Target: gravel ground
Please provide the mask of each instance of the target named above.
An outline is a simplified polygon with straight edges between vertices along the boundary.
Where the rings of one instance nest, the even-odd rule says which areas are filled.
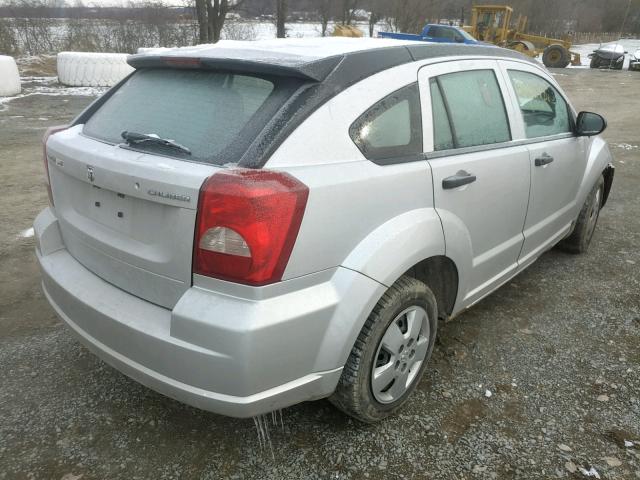
[[[65,96],[46,79],[32,78],[23,97],[0,104],[0,186],[0,360],[0,478],[57,480],[201,478],[270,479],[385,479],[584,478],[589,470],[606,479],[640,479],[640,216],[640,131],[637,120],[640,73],[567,70],[555,72],[578,108],[602,112],[610,122],[605,135],[612,147],[617,170],[610,201],[603,211],[588,255],[572,256],[554,250],[544,255],[530,269],[442,328],[430,367],[411,401],[400,414],[377,425],[363,426],[340,414],[326,401],[310,402],[283,410],[283,426],[271,427],[272,450],[260,448],[253,421],[221,417],[188,407],[142,387],[100,361],[77,343],[43,299],[28,229],[36,213],[45,206],[40,139],[46,126],[64,123],[91,100],[90,96]]]

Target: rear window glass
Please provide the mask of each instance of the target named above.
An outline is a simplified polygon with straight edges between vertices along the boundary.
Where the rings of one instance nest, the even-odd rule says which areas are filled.
[[[133,148],[191,160],[213,163],[227,163],[219,155],[229,147],[265,105],[275,89],[274,83],[268,79],[252,76],[218,72],[170,69],[143,69],[138,71],[103,104],[84,126],[84,134],[112,143],[124,143],[122,136],[123,131],[155,136],[172,141],[189,149],[190,153],[160,145],[156,142],[137,143]]]
[[[379,163],[395,163],[396,160],[422,153],[422,127],[420,113],[420,102],[417,84],[414,83],[398,90],[389,95],[372,106],[365,112],[351,125],[349,133],[352,139],[366,158]]]

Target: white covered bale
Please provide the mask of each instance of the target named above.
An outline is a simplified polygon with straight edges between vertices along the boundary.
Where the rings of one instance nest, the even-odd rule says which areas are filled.
[[[21,93],[21,84],[18,69],[15,61],[12,57],[0,55],[0,97],[17,95]]]
[[[69,52],[62,52],[57,55],[57,69],[59,82],[68,86],[113,86],[134,70],[125,62],[129,54],[111,53]]]

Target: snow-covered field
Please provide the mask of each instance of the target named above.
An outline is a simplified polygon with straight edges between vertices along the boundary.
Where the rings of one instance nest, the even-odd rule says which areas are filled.
[[[22,76],[23,94],[13,97],[0,97],[0,110],[4,108],[6,103],[13,99],[31,95],[75,95],[96,96],[104,92],[107,88],[83,87],[66,88],[59,85],[55,76]],[[225,37],[239,39],[238,37],[252,38],[257,41],[275,38],[275,27],[272,23],[264,22],[229,22]],[[321,36],[321,28],[318,23],[304,22],[287,24],[287,36],[296,38]],[[580,53],[582,65],[576,68],[588,68],[590,60],[588,55],[601,45],[593,44],[574,45],[572,51]],[[630,55],[640,49],[640,39],[623,39],[618,42]],[[365,36],[368,36],[368,23],[360,23],[355,25],[362,30]],[[379,31],[387,29],[385,24],[381,23],[375,26],[374,35]],[[29,59],[21,59],[23,64],[37,61],[41,57],[33,57]],[[629,60],[629,54],[623,66],[626,70]],[[329,25],[328,31],[332,31],[333,25]],[[52,71],[43,75],[51,75]]]
[[[255,40],[264,40],[276,38],[276,29],[275,24],[267,22],[228,22],[223,30],[222,36],[233,36],[233,31],[241,27],[250,30],[253,34]],[[297,22],[286,24],[286,32],[288,37],[298,38],[309,37],[321,37],[321,27],[319,23],[315,22]],[[367,22],[356,22],[355,26],[363,32],[364,36],[369,36],[369,27]],[[374,26],[374,36],[380,31],[389,30],[385,23],[380,22]],[[333,31],[334,23],[332,22],[328,25],[327,34]]]

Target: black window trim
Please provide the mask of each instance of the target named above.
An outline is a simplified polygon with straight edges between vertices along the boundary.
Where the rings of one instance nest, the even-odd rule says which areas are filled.
[[[425,153],[424,156],[427,160],[435,160],[447,157],[474,153],[479,152],[503,149],[507,148],[525,146],[544,142],[567,139],[577,137],[572,133],[567,132],[549,136],[544,139],[540,137],[532,139],[513,140],[506,142],[504,142],[466,147],[434,151]]]
[[[458,143],[457,134],[455,126],[451,120],[451,112],[449,103],[447,98],[443,91],[440,79],[441,75],[430,78],[428,82],[434,81],[437,87],[439,93],[442,100],[445,111],[453,145],[453,149],[457,149],[460,148]],[[433,146],[435,152],[435,120],[433,117],[434,113],[433,104],[433,95],[431,95],[431,89],[429,89],[430,95],[431,96],[433,132],[434,148]]]
[[[352,122],[349,128],[349,136],[351,140],[366,159],[378,165],[389,165],[419,161],[424,159],[424,146],[422,117],[420,91],[417,80],[399,88],[382,98],[377,100],[372,104]],[[411,137],[409,144],[405,146],[385,147],[379,147],[380,154],[378,155],[363,150],[358,139],[357,133],[362,126],[362,124],[368,113],[380,103],[391,97],[398,95],[403,90],[412,91],[416,96],[416,101],[412,102],[409,98],[410,123]],[[405,149],[415,151],[404,151]]]

